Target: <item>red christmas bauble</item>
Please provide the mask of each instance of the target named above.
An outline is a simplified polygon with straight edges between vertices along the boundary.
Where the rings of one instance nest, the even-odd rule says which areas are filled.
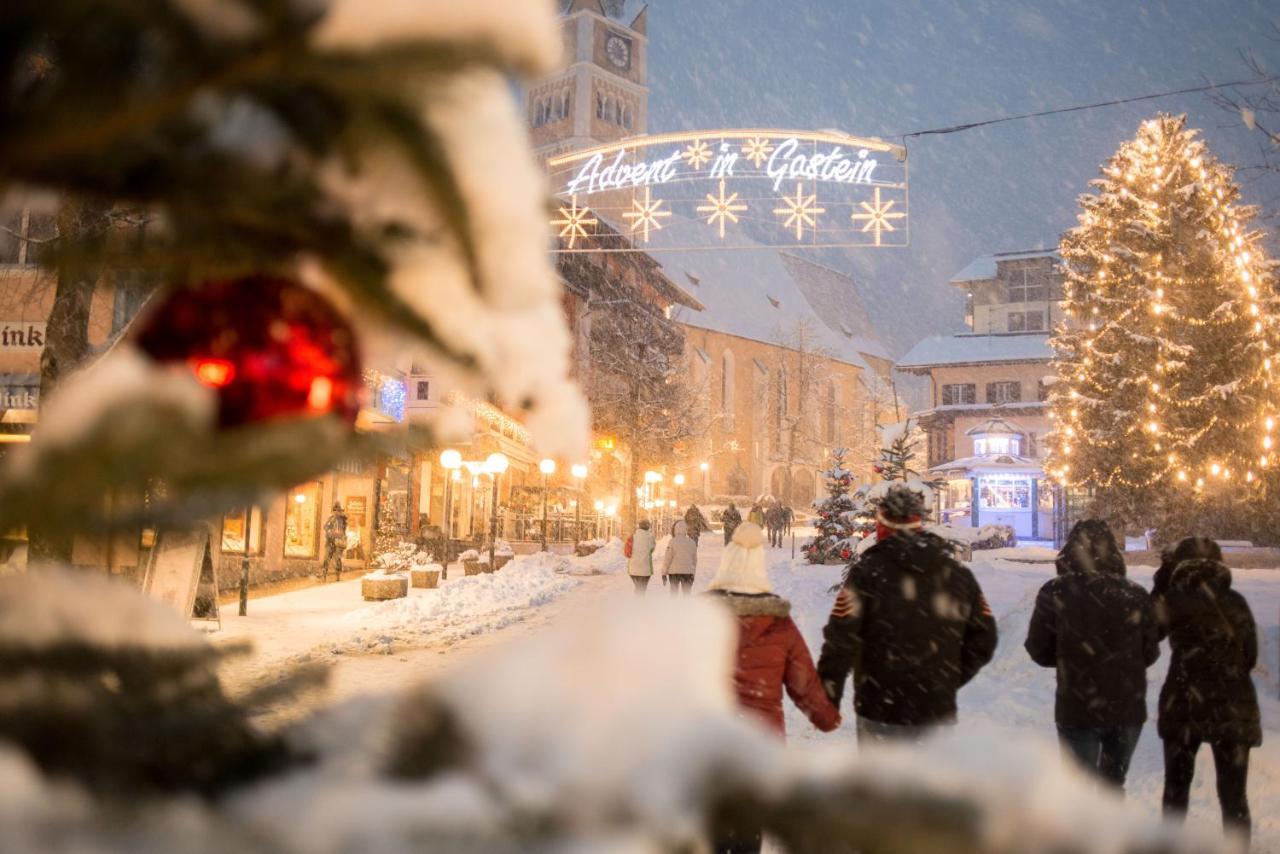
[[[872,467],[875,473],[883,473],[884,469],[883,466],[877,465]]]
[[[259,275],[230,280],[212,280],[170,291],[144,318],[134,337],[139,348],[160,363],[184,364],[200,382],[217,392],[219,427],[232,427],[284,417],[332,415],[351,425],[359,409],[361,372],[356,336],[347,321],[318,293],[288,279]]]
[[[851,556],[851,551],[847,549],[843,549],[840,554],[841,554],[842,559],[849,559]]]

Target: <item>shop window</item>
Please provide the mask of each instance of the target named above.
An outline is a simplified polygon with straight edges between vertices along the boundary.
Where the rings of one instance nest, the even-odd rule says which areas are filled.
[[[1017,380],[986,383],[986,399],[988,403],[997,404],[1021,402],[1021,385]]]
[[[425,401],[429,400],[430,394],[430,382],[425,380],[418,380],[416,383],[416,399],[419,401]]]
[[[984,477],[980,479],[979,497],[981,509],[988,510],[1031,510],[1031,479],[1027,477],[1001,476],[1003,477]]]
[[[246,550],[246,534],[247,538],[248,553],[252,555],[262,555],[264,551],[264,518],[260,508],[254,507],[247,512],[242,509],[233,511],[225,515],[222,522],[221,549],[223,553],[234,554],[244,554]]]
[[[976,403],[976,384],[970,383],[966,384],[951,384],[943,385],[941,391],[941,405],[947,406],[952,405],[971,405]]]
[[[973,441],[973,452],[975,456],[998,455],[1020,455],[1021,443],[1021,437],[1017,435],[998,434],[982,434]]]
[[[290,491],[287,502],[285,522],[284,556],[298,558],[318,557],[321,504],[322,491],[320,482],[315,482],[302,485]]]

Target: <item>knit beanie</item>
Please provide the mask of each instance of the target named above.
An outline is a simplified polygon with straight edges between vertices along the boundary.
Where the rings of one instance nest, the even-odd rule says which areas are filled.
[[[758,594],[771,593],[772,589],[767,570],[763,532],[760,526],[749,521],[740,525],[734,532],[731,543],[725,548],[719,567],[708,589],[743,594]]]

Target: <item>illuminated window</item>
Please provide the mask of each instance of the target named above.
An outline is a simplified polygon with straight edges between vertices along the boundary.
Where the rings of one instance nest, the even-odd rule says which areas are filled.
[[[301,485],[288,493],[285,518],[284,557],[314,557],[318,556],[320,517],[321,485],[318,481]]]
[[[246,512],[242,509],[233,511],[223,516],[221,542],[222,553],[244,554],[246,549],[246,527],[248,540],[248,553],[252,555],[262,555],[264,550],[263,528],[264,524],[263,515],[260,508],[252,507],[246,519]]]
[[[990,510],[1031,510],[1031,478],[1026,476],[985,476],[980,478],[979,495],[981,509]]]

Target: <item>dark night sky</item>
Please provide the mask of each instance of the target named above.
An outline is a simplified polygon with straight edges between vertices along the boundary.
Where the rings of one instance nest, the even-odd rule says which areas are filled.
[[[1242,0],[1147,3],[1130,0],[914,0],[651,0],[649,14],[650,60],[650,131],[758,126],[840,129],[854,134],[889,137],[919,129],[1250,77],[1240,52],[1252,51],[1271,72],[1280,72],[1280,3]],[[1256,161],[1261,134],[1251,133],[1202,95],[1188,95],[909,141],[912,231],[909,249],[849,249],[820,258],[854,274],[883,324],[911,327],[883,336],[898,343],[959,326],[958,301],[944,282],[974,257],[989,252],[1053,246],[1062,230],[1074,224],[1076,200],[1103,161],[1155,111],[1186,112],[1219,157],[1239,163]],[[1246,199],[1280,208],[1280,182],[1246,184]]]

